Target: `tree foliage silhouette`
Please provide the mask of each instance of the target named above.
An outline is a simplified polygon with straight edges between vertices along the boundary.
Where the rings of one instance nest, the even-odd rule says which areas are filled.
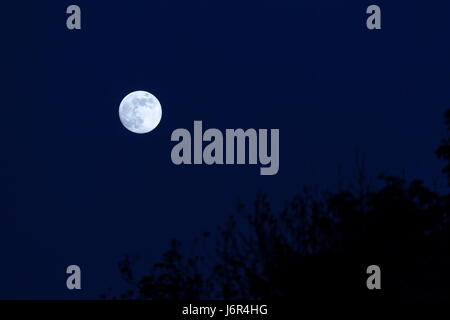
[[[431,190],[420,180],[406,181],[395,176],[379,175],[383,186],[373,191],[364,183],[363,172],[359,172],[358,188],[345,188],[336,192],[314,191],[307,188],[284,204],[282,210],[274,211],[265,193],[258,194],[250,209],[240,202],[236,205],[236,213],[215,233],[206,233],[195,241],[190,254],[183,252],[180,241],[173,240],[159,262],[153,265],[146,275],[137,279],[133,276],[133,265],[127,255],[119,264],[121,275],[134,288],[118,298],[159,299],[187,300],[192,299],[226,299],[331,298],[335,297],[344,298],[361,297],[370,294],[365,285],[367,265],[376,264],[382,267],[383,273],[383,298],[420,299],[449,298],[450,278],[448,272],[450,265],[449,209],[450,197]],[[447,162],[443,172],[450,178],[450,137],[443,140],[436,152],[437,156]],[[450,110],[445,113],[446,124],[450,132]]]

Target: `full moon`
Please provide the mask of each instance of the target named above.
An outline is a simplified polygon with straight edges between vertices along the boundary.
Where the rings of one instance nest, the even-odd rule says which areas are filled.
[[[156,97],[150,93],[145,91],[136,91],[127,95],[121,102],[119,108],[119,115],[121,122],[124,126],[126,128],[132,132],[140,134],[148,133],[149,132],[156,128],[160,121],[162,116],[162,109],[160,103]]]

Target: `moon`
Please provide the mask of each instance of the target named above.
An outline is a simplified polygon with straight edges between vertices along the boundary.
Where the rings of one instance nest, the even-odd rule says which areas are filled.
[[[125,96],[121,102],[119,108],[119,114],[120,120],[123,126],[133,133],[144,134],[154,130],[158,125],[162,116],[162,110],[161,105],[157,98],[149,92],[143,91],[134,91]]]

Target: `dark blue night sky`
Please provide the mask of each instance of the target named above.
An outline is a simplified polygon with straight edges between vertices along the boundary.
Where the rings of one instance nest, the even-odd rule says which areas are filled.
[[[289,1],[77,1],[10,2],[2,5],[2,75],[4,79],[2,102],[2,133],[0,228],[0,298],[96,298],[108,288],[122,286],[116,262],[126,253],[140,254],[147,263],[157,258],[173,237],[188,241],[201,232],[214,230],[234,209],[237,198],[250,203],[258,191],[266,191],[274,202],[280,204],[307,184],[335,188],[341,174],[350,177],[355,173],[355,152],[366,153],[368,173],[374,183],[379,172],[422,178],[429,184],[445,185],[434,151],[444,134],[443,111],[450,106],[450,67],[449,20],[450,4],[442,1]],[[259,176],[259,166],[174,166],[170,159],[172,131],[179,127],[193,130],[193,120],[202,120],[204,128],[280,128],[280,170],[276,176]],[[126,130],[119,121],[118,108],[122,97],[134,90],[146,90],[158,97],[163,109],[163,118],[158,128],[146,135],[136,135]],[[65,268],[71,264],[79,264],[83,273],[83,291],[67,291]],[[367,6],[374,3],[382,6],[382,30],[370,31],[365,27]],[[66,27],[66,7],[71,4],[80,5],[82,12],[82,31],[69,31]]]

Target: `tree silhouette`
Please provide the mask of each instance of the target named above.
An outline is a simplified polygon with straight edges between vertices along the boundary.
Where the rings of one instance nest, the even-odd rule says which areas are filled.
[[[450,183],[450,137],[446,137],[446,138],[442,140],[441,144],[437,150],[436,149],[436,154],[439,158],[444,160],[447,162],[446,166],[442,170],[444,174],[446,174],[449,179],[449,185]],[[444,116],[445,120],[445,124],[449,133],[450,129],[450,109],[445,112]]]
[[[173,240],[159,262],[153,265],[146,276],[135,279],[133,275],[133,265],[127,255],[119,264],[121,275],[134,288],[118,297],[128,299],[165,299],[178,300],[201,299],[263,299],[296,298],[310,299],[325,298],[358,298],[375,294],[367,289],[365,283],[367,266],[377,263],[383,270],[383,284],[382,297],[388,299],[444,299],[450,297],[449,254],[450,245],[449,220],[450,196],[432,191],[419,180],[406,181],[395,176],[379,175],[383,186],[373,191],[365,184],[364,173],[361,167],[358,171],[357,188],[345,188],[335,192],[325,191],[319,192],[305,188],[302,192],[286,202],[281,210],[274,211],[265,193],[258,194],[252,206],[247,208],[241,201],[237,204],[236,211],[216,233],[204,233],[200,239],[195,239],[190,255],[183,252],[180,241]],[[435,153],[447,163],[442,171],[450,178],[450,138],[445,138]],[[445,113],[446,124],[450,132],[450,110]]]

